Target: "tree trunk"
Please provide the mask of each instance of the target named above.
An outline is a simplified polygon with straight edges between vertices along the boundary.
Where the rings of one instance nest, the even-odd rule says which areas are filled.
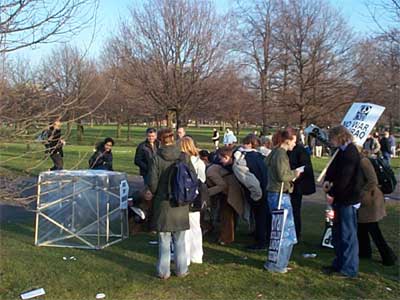
[[[167,113],[166,117],[167,121],[167,127],[171,128],[173,127],[173,123],[175,112],[174,110],[168,110]]]
[[[181,113],[179,109],[176,109],[175,113],[176,121],[176,130],[182,126],[181,115]]]
[[[119,120],[118,118],[117,124],[117,128],[116,137],[119,138],[121,137],[121,132],[122,126],[120,121]]]
[[[127,124],[127,141],[130,141],[131,139],[131,121],[132,120],[128,119]]]
[[[81,120],[78,120],[77,123],[77,141],[79,142],[83,141],[84,129],[83,125],[81,124]]]

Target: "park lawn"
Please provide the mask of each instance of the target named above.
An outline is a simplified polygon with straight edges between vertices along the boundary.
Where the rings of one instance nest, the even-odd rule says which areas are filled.
[[[145,127],[132,126],[131,135],[131,140],[127,142],[127,127],[122,125],[121,138],[116,138],[116,125],[99,125],[94,127],[85,126],[84,139],[82,142],[78,142],[76,136],[76,129],[74,128],[64,148],[64,165],[65,169],[86,169],[88,166],[88,160],[92,153],[96,143],[108,136],[113,137],[116,143],[113,149],[113,162],[115,170],[125,172],[129,174],[138,174],[138,169],[133,163],[133,159],[137,145],[144,140],[145,132]],[[0,174],[11,171],[15,173],[29,175],[36,175],[43,171],[47,170],[52,166],[51,159],[45,159],[44,147],[41,143],[27,140],[3,140],[0,143]],[[214,150],[211,141],[212,127],[190,127],[186,130],[187,134],[193,136],[199,148],[203,149]],[[327,157],[321,158],[313,158],[312,159],[315,173],[318,174],[325,166],[329,159]],[[397,173],[400,168],[400,158],[392,159],[392,165]],[[251,129],[243,129],[238,138],[239,140],[248,133],[252,131]]]
[[[182,280],[172,276],[168,281],[162,281],[155,277],[155,269],[157,254],[157,246],[150,246],[147,242],[156,238],[151,234],[140,234],[102,250],[84,250],[63,248],[35,247],[33,217],[24,223],[15,224],[11,223],[1,224],[1,272],[0,299],[17,299],[20,293],[31,289],[43,287],[46,292],[45,299],[94,299],[96,294],[101,292],[106,294],[107,299],[294,299],[397,299],[400,293],[399,280],[399,266],[385,267],[379,263],[380,258],[378,252],[374,249],[373,260],[361,260],[360,265],[360,273],[358,279],[342,279],[325,275],[320,272],[321,267],[330,263],[333,256],[332,250],[319,248],[323,225],[323,215],[324,205],[319,202],[306,201],[304,205],[303,212],[304,229],[302,242],[295,246],[289,266],[293,268],[288,274],[272,274],[262,269],[267,253],[245,251],[244,246],[250,243],[245,227],[241,225],[235,244],[228,246],[219,246],[212,242],[216,236],[208,237],[204,243],[204,264],[190,266],[190,275]],[[387,203],[388,216],[381,223],[381,228],[389,244],[399,253],[399,238],[398,234],[400,209],[399,203]],[[315,253],[319,256],[314,259],[302,258],[302,253]],[[63,261],[63,257],[76,256],[76,261]]]

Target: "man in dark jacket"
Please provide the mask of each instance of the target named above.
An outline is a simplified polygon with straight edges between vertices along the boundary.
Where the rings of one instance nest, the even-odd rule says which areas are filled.
[[[63,170],[63,147],[65,143],[61,136],[61,122],[58,118],[49,128],[47,131],[47,140],[45,143],[46,150],[45,153],[49,155],[53,162],[53,167],[49,170]]]
[[[159,146],[159,142],[157,139],[157,133],[156,129],[152,128],[148,128],[146,131],[146,140],[138,145],[136,151],[134,161],[135,165],[139,166],[140,171],[140,175],[143,176],[144,181],[145,185],[148,185],[148,181],[149,165],[151,161],[155,155]]]
[[[315,193],[316,189],[312,164],[309,154],[301,142],[298,139],[298,142],[292,151],[287,151],[288,157],[289,155],[290,166],[292,170],[299,168],[304,166],[304,171],[294,182],[294,187],[293,191],[290,195],[296,232],[298,242],[301,237],[301,215],[302,195],[309,195]]]
[[[158,131],[158,138],[161,143],[161,147],[157,150],[157,154],[152,160],[149,172],[149,187],[154,196],[153,201],[153,224],[159,235],[159,255],[157,265],[158,278],[167,279],[170,277],[170,257],[171,253],[170,248],[171,239],[173,238],[175,249],[175,256],[176,274],[179,278],[188,275],[187,259],[185,245],[185,231],[190,228],[189,221],[189,206],[176,206],[170,199],[169,191],[172,189],[170,179],[173,170],[172,165],[181,158],[181,151],[175,143],[173,130],[166,128]]]
[[[347,277],[356,277],[358,273],[358,266],[359,262],[358,253],[357,224],[357,210],[360,204],[361,186],[360,182],[361,178],[360,157],[359,153],[356,147],[352,142],[353,137],[349,131],[343,126],[339,126],[331,129],[329,133],[329,138],[332,145],[338,148],[338,153],[328,169],[325,180],[331,186],[326,196],[328,205],[332,205],[334,214],[332,233],[333,243],[336,256],[331,266],[323,268],[326,273],[331,273],[336,272]]]
[[[92,156],[89,160],[89,168],[91,169],[104,170],[113,171],[112,160],[113,162],[112,152],[112,148],[114,144],[114,140],[112,138],[108,137],[102,142],[97,145],[95,153]]]

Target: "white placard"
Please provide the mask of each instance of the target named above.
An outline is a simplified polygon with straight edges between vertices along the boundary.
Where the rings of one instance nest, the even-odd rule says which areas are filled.
[[[353,103],[353,104],[345,116],[341,124],[346,127],[352,134],[354,138],[354,142],[358,145],[362,146],[370,133],[381,116],[385,108],[385,107],[374,104],[368,103]]]
[[[128,207],[128,202],[129,186],[127,180],[122,180],[120,184],[120,209],[127,209]]]
[[[282,239],[284,231],[284,227],[288,213],[288,209],[281,209],[272,211],[272,215],[271,232],[269,248],[268,253],[268,261],[272,263],[277,263],[281,246]]]

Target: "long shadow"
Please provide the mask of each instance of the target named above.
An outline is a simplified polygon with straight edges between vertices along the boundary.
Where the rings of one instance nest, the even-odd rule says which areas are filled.
[[[262,267],[262,259],[258,260],[251,257],[256,253],[245,252],[243,244],[237,243],[233,243],[229,245],[221,246],[216,244],[214,246],[208,240],[213,240],[213,238],[208,238],[204,240],[203,248],[204,254],[204,262],[207,263],[219,265],[226,264],[242,264],[258,268]],[[142,233],[131,237],[127,240],[117,245],[117,247],[124,250],[153,256],[156,260],[158,256],[158,245],[149,245],[149,240],[157,240],[157,236],[149,233]],[[230,252],[233,250],[242,252],[237,254]],[[266,252],[265,257],[266,259]]]
[[[80,257],[90,256],[94,258],[108,260],[113,263],[117,264],[130,271],[129,273],[137,280],[142,280],[140,281],[148,280],[149,277],[154,278],[155,272],[155,264],[146,263],[131,256],[126,256],[120,253],[124,251],[126,246],[122,247],[120,246],[126,243],[123,242],[113,245],[108,248],[101,250],[92,250],[76,249],[72,250],[75,256]],[[18,240],[18,242],[35,248],[34,243],[34,231],[33,222],[31,223],[26,221],[22,223],[9,223],[1,225],[1,230],[8,233],[12,237]],[[97,271],[102,272],[110,272],[107,268],[102,266],[101,264],[97,264],[96,267]],[[53,248],[55,252],[59,251],[61,256],[65,255],[66,248]],[[1,247],[7,247],[6,239],[1,239]]]

